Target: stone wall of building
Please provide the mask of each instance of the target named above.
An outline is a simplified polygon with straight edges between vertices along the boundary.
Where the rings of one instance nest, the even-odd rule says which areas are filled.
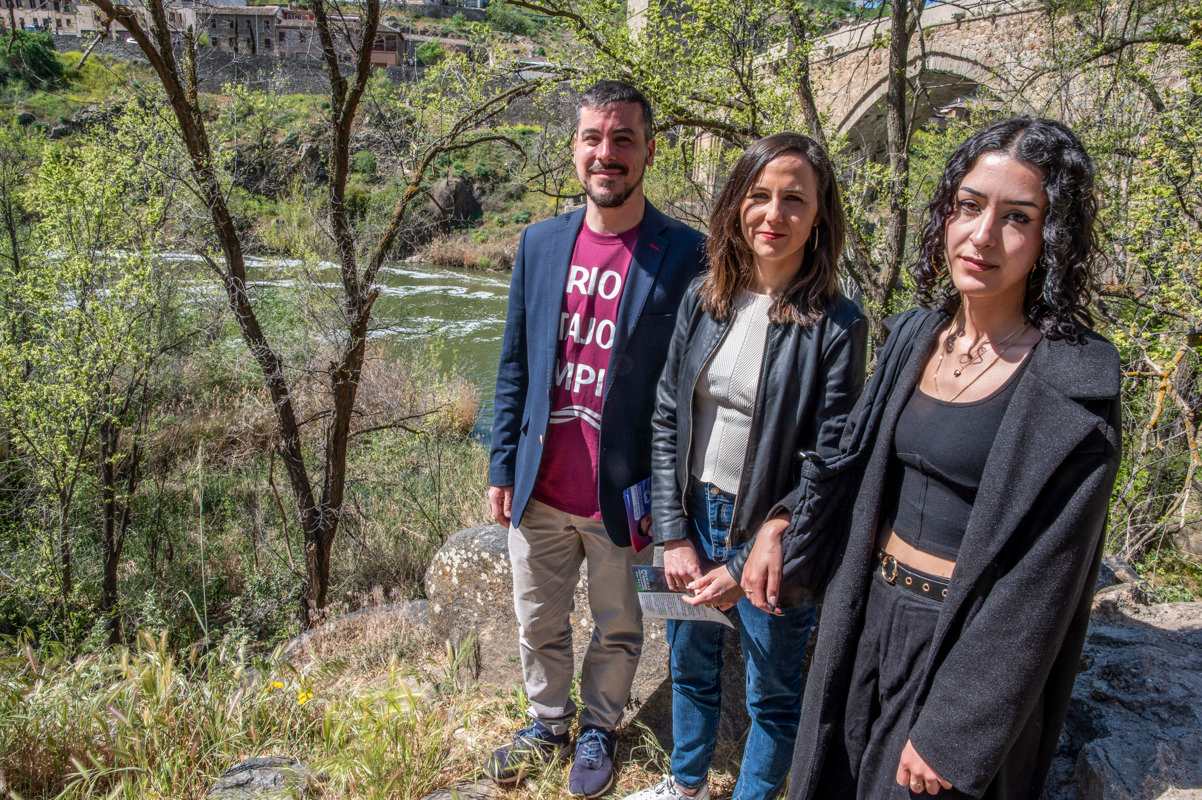
[[[262,54],[256,55],[238,54],[210,47],[200,48],[198,56],[198,74],[201,89],[205,91],[218,91],[224,84],[234,83],[264,90],[288,93],[323,93],[329,90],[329,84],[324,61],[319,56],[293,55],[286,58]],[[137,44],[114,38],[101,39],[94,52],[113,58],[146,62],[145,58]],[[82,50],[92,39],[72,36],[55,36],[55,46],[59,51]],[[407,77],[403,70],[390,68],[387,72],[395,81]],[[344,68],[344,73],[350,73],[349,65]]]

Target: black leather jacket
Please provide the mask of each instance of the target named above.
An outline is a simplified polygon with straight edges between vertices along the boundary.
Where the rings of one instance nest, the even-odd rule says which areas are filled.
[[[807,328],[791,323],[769,325],[751,429],[730,530],[732,545],[743,547],[727,564],[738,581],[754,534],[774,506],[791,492],[799,481],[801,463],[814,452],[828,458],[837,452],[844,423],[864,383],[868,323],[859,308],[850,300],[838,294],[829,301],[825,317]],[[652,426],[652,533],[657,544],[689,537],[685,505],[692,441],[693,394],[700,374],[730,328],[730,321],[719,322],[704,311],[698,294],[702,278],[697,278],[688,286],[679,309],[665,367],[658,386]]]

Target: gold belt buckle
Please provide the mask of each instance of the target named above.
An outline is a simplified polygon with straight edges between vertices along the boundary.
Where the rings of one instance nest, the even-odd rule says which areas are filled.
[[[880,572],[883,579],[890,585],[894,585],[897,577],[898,567],[898,563],[895,557],[889,554],[883,553],[881,554]]]

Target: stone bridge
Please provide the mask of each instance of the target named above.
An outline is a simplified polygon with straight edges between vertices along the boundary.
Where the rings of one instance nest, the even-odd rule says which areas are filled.
[[[1027,85],[1047,53],[1052,25],[1036,0],[965,0],[927,3],[909,48],[908,77],[915,88],[912,110],[919,122],[964,98],[1003,99],[1033,111],[1044,111],[1032,97],[1041,94]],[[886,17],[838,29],[816,40],[810,54],[811,78],[819,109],[831,131],[846,135],[861,150],[878,158],[884,152],[886,79],[890,22]],[[641,30],[648,7],[648,0],[627,0],[627,22],[633,33]],[[769,68],[780,67],[795,53],[792,45],[775,47],[762,55],[760,63]]]
[[[1041,9],[1021,0],[971,0],[967,2],[931,4],[922,13],[918,29],[911,42],[908,74],[915,91],[912,111],[920,121],[963,98],[1018,100],[1035,112],[1038,92],[1027,84],[1048,51],[1051,23]],[[837,30],[817,40],[811,54],[811,75],[817,103],[831,130],[845,135],[865,153],[880,154],[884,149],[889,29],[888,17]]]

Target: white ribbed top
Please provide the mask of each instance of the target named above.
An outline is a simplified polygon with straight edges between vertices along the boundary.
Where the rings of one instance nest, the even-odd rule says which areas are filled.
[[[716,485],[725,492],[735,494],[738,490],[749,438],[752,416],[757,394],[769,322],[768,313],[774,299],[769,295],[743,291],[735,298],[733,319],[728,333],[699,376],[694,395],[694,423],[690,470],[695,479]]]

